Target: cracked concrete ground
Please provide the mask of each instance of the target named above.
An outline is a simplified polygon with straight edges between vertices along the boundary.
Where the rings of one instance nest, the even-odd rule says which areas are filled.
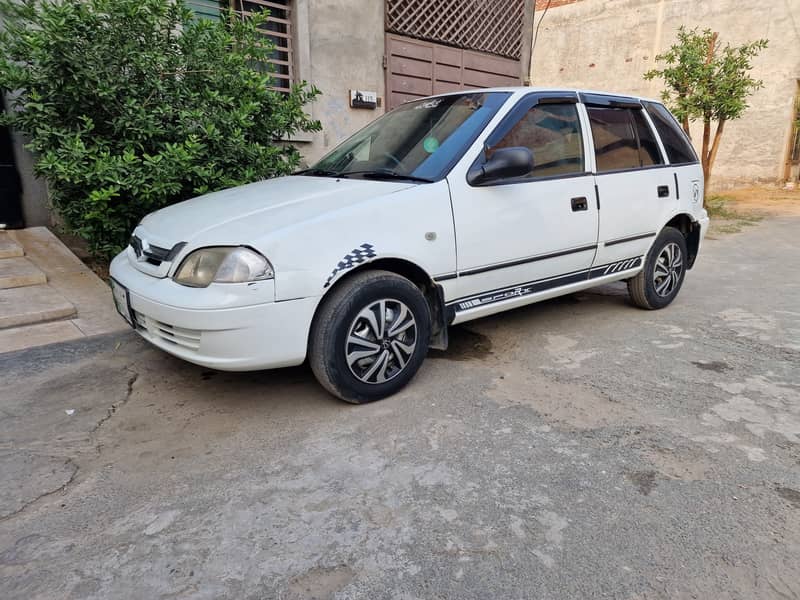
[[[800,598],[800,271],[799,218],[774,218],[738,234],[709,242],[674,306],[648,313],[628,306],[623,286],[613,285],[476,322],[453,331],[453,346],[447,353],[433,353],[412,385],[394,398],[360,408],[337,402],[316,386],[307,368],[245,374],[214,373],[170,358],[128,333],[0,356],[0,466],[0,587],[2,598],[193,598],[484,599],[488,598],[761,599]]]

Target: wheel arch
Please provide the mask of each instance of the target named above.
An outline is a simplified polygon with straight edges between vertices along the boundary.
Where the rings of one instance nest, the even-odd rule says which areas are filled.
[[[687,270],[693,267],[699,251],[701,230],[701,226],[689,213],[680,213],[673,216],[663,227],[672,227],[680,231],[685,237],[688,251],[687,264]]]
[[[384,256],[362,264],[348,271],[336,280],[328,287],[318,303],[312,319],[312,323],[332,291],[338,288],[357,274],[370,270],[381,270],[391,272],[406,278],[419,288],[429,305],[431,316],[431,339],[428,347],[440,350],[447,350],[448,338],[447,332],[449,323],[442,286],[436,283],[427,271],[415,263],[406,259]]]

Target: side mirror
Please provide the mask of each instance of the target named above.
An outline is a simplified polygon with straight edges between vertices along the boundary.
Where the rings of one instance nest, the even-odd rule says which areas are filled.
[[[475,164],[469,171],[467,177],[468,183],[475,186],[482,185],[498,179],[512,178],[525,176],[534,169],[534,161],[532,152],[527,147],[509,147],[496,150],[488,161],[482,164]]]

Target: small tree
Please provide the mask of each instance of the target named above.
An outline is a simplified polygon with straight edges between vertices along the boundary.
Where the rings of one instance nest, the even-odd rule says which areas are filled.
[[[645,79],[663,78],[667,86],[661,96],[682,124],[684,131],[691,137],[689,126],[691,121],[702,120],[704,126],[701,159],[705,180],[709,181],[726,122],[739,118],[748,107],[747,100],[750,95],[763,86],[763,82],[750,77],[752,61],[769,42],[763,38],[737,47],[721,46],[718,33],[707,29],[700,32],[696,29],[688,30],[682,26],[678,31],[678,41],[666,52],[655,57],[657,61],[665,63],[664,68],[651,70],[644,74]],[[716,126],[712,142],[711,135],[714,122]]]
[[[259,30],[267,14],[244,20],[228,11],[219,22],[197,18],[178,0],[0,0],[5,29],[0,34],[0,91],[10,92],[10,109],[3,121],[28,136],[36,159],[35,172],[48,181],[51,201],[69,228],[87,240],[94,255],[108,257],[123,247],[131,230],[145,213],[200,194],[291,172],[301,160],[297,148],[279,141],[298,131],[317,131],[321,126],[303,111],[319,92],[303,82],[284,94],[269,89],[273,82],[266,67],[274,48]]]

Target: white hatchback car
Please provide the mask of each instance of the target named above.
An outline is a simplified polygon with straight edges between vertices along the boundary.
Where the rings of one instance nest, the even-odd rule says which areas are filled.
[[[252,370],[298,365],[308,357],[315,376],[333,395],[356,404],[392,395],[412,379],[430,347],[446,349],[448,326],[615,280],[626,280],[633,303],[647,309],[663,308],[674,299],[695,260],[709,222],[703,206],[703,175],[693,148],[674,118],[660,102],[593,92],[523,88],[500,88],[447,94],[409,102],[383,116],[345,141],[311,168],[296,174],[213,193],[159,210],[145,217],[132,234],[130,246],[111,262],[115,303],[123,317],[149,342],[187,361],[221,370]]]

